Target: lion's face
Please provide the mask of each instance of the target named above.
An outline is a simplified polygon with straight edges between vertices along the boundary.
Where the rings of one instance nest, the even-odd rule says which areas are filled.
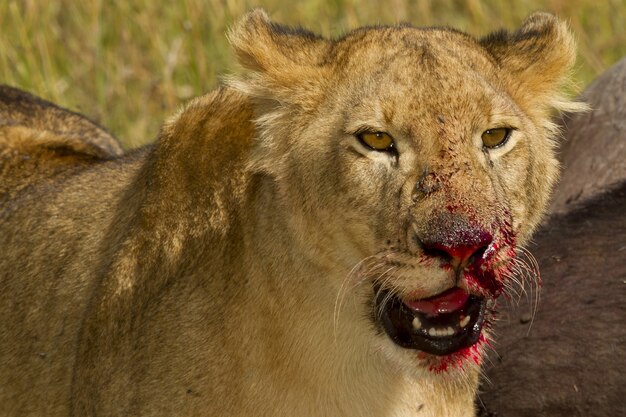
[[[483,329],[489,318],[488,308],[508,284],[517,247],[525,242],[538,222],[558,172],[551,137],[554,133],[548,118],[564,68],[545,79],[552,66],[572,61],[569,41],[563,39],[564,28],[549,16],[532,17],[521,30],[510,38],[477,42],[466,35],[446,30],[419,30],[408,27],[361,29],[335,42],[268,26],[273,42],[283,36],[274,60],[284,59],[290,51],[298,51],[285,76],[267,69],[266,50],[257,58],[251,50],[238,51],[245,61],[256,57],[254,68],[264,74],[241,87],[258,98],[262,136],[256,156],[257,168],[271,175],[291,220],[291,233],[316,260],[348,277],[348,283],[329,275],[330,287],[359,294],[385,346],[400,357],[416,350],[437,356],[478,354],[477,342],[484,340]],[[544,62],[544,74],[513,66],[524,59]],[[534,41],[535,49],[513,44]],[[523,39],[520,33],[538,29],[542,28]],[[295,38],[299,44],[284,46]],[[546,48],[553,40],[559,47]]]

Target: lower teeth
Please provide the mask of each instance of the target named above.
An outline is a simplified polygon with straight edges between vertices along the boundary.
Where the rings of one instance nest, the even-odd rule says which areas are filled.
[[[455,330],[450,327],[446,328],[430,328],[428,331],[429,336],[434,337],[446,337],[454,335],[454,331]]]
[[[452,327],[442,328],[438,328],[432,327],[427,329],[428,335],[432,337],[445,337],[454,335],[455,331]],[[422,330],[422,322],[418,317],[414,317],[412,322],[412,326],[414,330]],[[459,323],[459,329],[465,328],[470,320],[470,316],[465,316]]]

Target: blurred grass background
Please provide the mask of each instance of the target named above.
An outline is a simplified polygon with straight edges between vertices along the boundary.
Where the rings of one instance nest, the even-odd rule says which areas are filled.
[[[238,70],[224,34],[235,19],[254,6],[262,6],[277,22],[303,26],[327,36],[334,36],[362,24],[410,22],[416,25],[447,25],[481,36],[502,27],[515,29],[532,10],[548,11],[568,20],[579,41],[579,58],[575,76],[582,87],[626,54],[626,0],[534,0],[518,1],[496,0],[396,0],[378,1],[356,0],[303,0],[296,2],[281,0],[123,0],[0,0],[0,82],[20,87],[68,108],[81,112],[105,126],[120,138],[128,148],[153,140],[163,120],[186,100],[214,88],[220,75]]]

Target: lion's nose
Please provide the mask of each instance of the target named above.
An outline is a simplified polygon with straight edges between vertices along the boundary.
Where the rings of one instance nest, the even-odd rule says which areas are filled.
[[[458,218],[448,218],[436,222],[437,224],[430,223],[430,227],[425,228],[427,231],[423,233],[416,232],[415,238],[422,250],[427,255],[440,258],[446,263],[450,264],[453,268],[459,270],[479,262],[493,240],[492,234],[488,231],[481,227],[477,226]]]
[[[431,256],[439,257],[451,265],[455,269],[462,269],[473,264],[477,263],[481,260],[491,241],[491,239],[485,240],[473,245],[460,245],[448,246],[440,243],[432,242],[422,242],[424,253]]]

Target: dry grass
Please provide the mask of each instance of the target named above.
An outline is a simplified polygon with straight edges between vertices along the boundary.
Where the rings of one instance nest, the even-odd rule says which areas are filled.
[[[171,1],[139,0],[0,0],[0,82],[21,87],[67,107],[83,112],[112,130],[130,147],[150,141],[155,136],[162,121],[187,99],[213,88],[219,74],[236,71],[224,34],[233,20],[252,7],[262,5],[276,21],[303,26],[326,35],[336,35],[361,24],[409,22],[418,25],[449,25],[479,36],[502,27],[514,28],[531,12],[537,10],[550,11],[569,21],[579,39],[580,57],[576,75],[581,85],[585,85],[598,74],[626,54],[626,0],[528,0],[523,2],[463,0],[392,0],[381,2],[346,0],[310,0],[295,2],[272,0],[185,0]]]

